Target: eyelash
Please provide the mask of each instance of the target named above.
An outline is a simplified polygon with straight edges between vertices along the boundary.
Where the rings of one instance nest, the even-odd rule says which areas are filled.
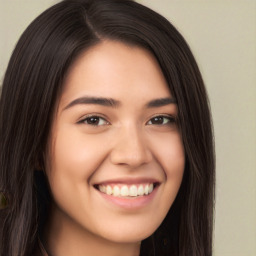
[[[97,127],[98,126],[109,125],[110,123],[105,118],[101,116],[96,114],[92,114],[92,115],[87,116],[78,122],[80,124],[84,124],[93,126]],[[176,119],[174,116],[168,115],[158,115],[153,117],[145,124],[150,125],[156,125],[158,126],[171,125],[176,123]],[[161,124],[157,123],[153,124],[152,121],[153,120],[156,122],[162,121],[165,123]],[[90,118],[92,122],[96,121],[97,122],[96,124],[90,123],[92,124],[88,123],[88,121]],[[102,124],[99,123],[103,122],[99,120],[103,120],[104,123]]]

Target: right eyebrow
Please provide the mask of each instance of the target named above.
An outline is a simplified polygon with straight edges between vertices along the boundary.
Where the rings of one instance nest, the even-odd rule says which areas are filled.
[[[163,98],[155,99],[149,102],[147,105],[148,108],[160,107],[165,106],[171,104],[177,104],[177,103],[176,99],[175,99],[171,97],[165,97],[167,98]]]

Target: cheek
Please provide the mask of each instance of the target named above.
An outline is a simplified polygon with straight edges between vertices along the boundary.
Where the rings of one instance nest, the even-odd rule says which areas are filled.
[[[101,144],[102,146],[102,141],[100,136],[87,136],[81,133],[72,131],[76,128],[71,129],[63,127],[62,129],[58,131],[58,135],[55,140],[53,147],[53,156],[55,168],[52,168],[56,171],[59,169],[58,166],[63,166],[67,169],[72,169],[73,171],[77,170],[78,175],[82,168],[84,174],[85,169],[89,169],[90,166],[97,163],[104,153],[104,152],[100,155],[99,149],[102,149]]]
[[[165,204],[162,206],[167,208],[171,206],[179,190],[182,180],[184,172],[185,164],[185,154],[183,145],[181,137],[178,133],[172,133],[165,137],[165,139],[158,139],[159,143],[156,147],[155,155],[157,155],[158,161],[161,166],[165,176],[165,182],[163,197]]]
[[[170,185],[170,189],[174,190],[178,190],[182,181],[185,165],[185,154],[183,144],[180,135],[177,134],[176,136],[173,136],[172,140],[171,147],[169,147],[169,150],[166,150],[166,154],[163,156],[165,157],[164,162],[164,168],[166,175],[166,182]]]
[[[154,148],[154,154],[158,160],[164,171],[167,179],[170,178],[175,178],[177,175],[177,178],[182,177],[185,165],[185,154],[183,145],[181,137],[179,133],[178,132],[174,132],[164,136],[165,137],[160,137],[156,138]]]
[[[87,219],[90,214],[87,210],[87,205],[92,205],[91,198],[91,187],[89,186],[90,178],[97,170],[100,165],[104,160],[107,154],[107,146],[102,140],[101,136],[87,136],[84,134],[67,125],[62,125],[60,129],[56,130],[56,135],[52,140],[48,166],[47,170],[47,174],[53,198],[58,207],[71,216],[82,221],[86,215]],[[83,213],[84,216],[78,214],[78,212]]]
[[[57,132],[52,144],[49,167],[48,170],[48,178],[53,192],[59,193],[59,191],[66,190],[69,188],[73,190],[72,186],[80,186],[84,189],[85,183],[89,182],[90,177],[107,155],[107,148],[104,144],[100,136],[87,136],[79,132],[74,131],[75,128],[63,125]]]

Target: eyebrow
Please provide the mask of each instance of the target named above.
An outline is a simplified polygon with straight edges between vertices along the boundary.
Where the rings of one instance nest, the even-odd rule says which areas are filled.
[[[111,98],[95,97],[90,97],[84,96],[86,97],[81,97],[74,100],[67,105],[64,109],[65,110],[72,107],[76,105],[85,104],[92,104],[105,106],[112,107],[118,107],[120,104],[120,102]]]
[[[177,104],[177,103],[176,99],[169,97],[165,98],[156,99],[151,101],[146,104],[146,107],[151,108],[156,107],[160,107],[171,104]]]
[[[76,99],[69,103],[63,110],[69,109],[70,108],[76,105],[87,104],[101,105],[102,106],[113,107],[113,108],[117,107],[121,105],[121,102],[111,98],[97,97],[93,97],[85,96]],[[155,99],[150,101],[146,104],[146,108],[162,107],[163,106],[171,104],[176,104],[176,100],[174,98],[168,97],[167,98],[163,98]]]

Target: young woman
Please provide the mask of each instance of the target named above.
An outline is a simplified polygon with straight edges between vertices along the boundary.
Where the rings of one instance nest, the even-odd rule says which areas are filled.
[[[55,256],[142,255],[212,256],[212,238],[214,187],[214,154],[210,114],[205,88],[195,60],[185,41],[175,28],[164,18],[150,9],[130,0],[65,0],[48,9],[29,26],[21,37],[13,53],[4,79],[0,104],[0,190],[9,205],[1,212],[1,227],[2,231],[0,256],[50,255]]]

